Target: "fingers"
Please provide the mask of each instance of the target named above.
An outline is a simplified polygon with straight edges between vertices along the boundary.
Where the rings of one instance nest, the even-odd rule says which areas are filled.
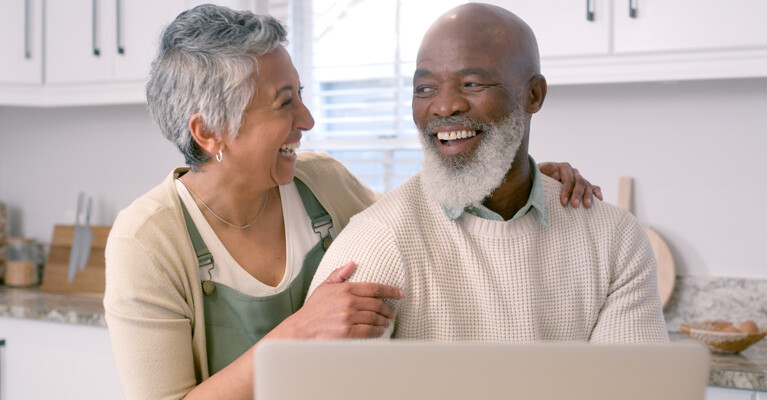
[[[405,292],[397,287],[369,282],[355,282],[347,284],[351,286],[351,293],[357,296],[379,298],[386,298],[398,300],[404,298]]]
[[[350,277],[356,267],[355,263],[350,261],[350,262],[343,266],[333,271],[326,279],[322,284],[327,284],[340,283],[344,281]]]
[[[369,297],[357,297],[354,301],[355,305],[350,306],[360,312],[371,312],[385,318],[390,319],[394,317],[394,311],[392,307],[385,302],[383,300]]]
[[[348,337],[351,338],[374,338],[379,337],[385,333],[387,327],[381,326],[364,325],[360,324],[361,325],[355,325],[350,329]]]
[[[562,190],[560,197],[560,201],[563,206],[566,206],[570,201],[573,190],[575,186],[575,181],[572,166],[568,163],[559,163],[558,166],[559,174],[563,185]]]
[[[374,312],[365,311],[361,311],[353,314],[351,322],[356,325],[366,325],[383,327],[387,327],[391,324],[392,320],[391,318],[388,318]]]
[[[598,199],[604,201],[600,186],[594,185],[592,187],[592,191],[593,193]]]
[[[577,169],[573,168],[572,171],[574,182],[574,186],[570,200],[570,204],[575,208],[577,208],[582,200],[587,207],[590,207],[591,197],[590,183],[583,178]],[[586,200],[588,200],[589,205],[586,205]],[[586,190],[589,185],[588,191]]]

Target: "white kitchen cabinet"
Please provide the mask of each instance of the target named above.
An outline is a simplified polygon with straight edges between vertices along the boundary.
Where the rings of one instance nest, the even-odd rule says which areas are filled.
[[[767,47],[767,25],[764,20],[767,16],[767,0],[731,0],[723,2],[715,1],[685,0],[614,0],[614,45],[616,53],[645,52],[666,52],[720,50]],[[630,14],[630,2],[633,6],[634,18]]]
[[[610,51],[610,24],[611,12],[609,1],[601,0],[578,1],[568,0],[548,0],[544,2],[538,2],[526,0],[501,0],[491,2],[511,10],[528,24],[535,34],[539,45],[539,50],[542,58],[553,57],[595,55],[607,55]]]
[[[767,77],[767,25],[763,21],[767,13],[767,0],[733,0],[726,2],[690,0],[557,0],[542,2],[515,0],[483,0],[506,8],[516,13],[530,24],[539,42],[542,71],[550,84],[579,84],[758,77]],[[593,11],[593,21],[587,20],[587,8]]]
[[[0,61],[0,83],[19,84],[42,84],[43,74],[43,0],[5,0],[0,3],[0,38]]]
[[[0,317],[0,337],[6,340],[0,364],[0,399],[18,400],[32,399],[124,399],[119,383],[106,328],[100,327],[50,322],[34,320]]]
[[[68,1],[47,1],[45,9],[46,32],[45,37],[46,46],[45,79],[46,84],[70,84],[145,81],[149,70],[149,65],[156,51],[161,29],[184,9],[184,0],[164,0],[160,2],[149,0],[70,0]]]
[[[767,400],[767,392],[727,388],[721,387],[707,387],[705,395],[705,400]]]

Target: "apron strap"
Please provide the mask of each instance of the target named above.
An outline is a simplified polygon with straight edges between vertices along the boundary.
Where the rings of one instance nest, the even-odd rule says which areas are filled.
[[[192,218],[184,204],[183,200],[179,198],[187,228],[188,233],[192,242],[198,262],[199,268],[213,264],[213,257],[207,247],[194,223]]]
[[[333,226],[332,218],[330,215],[316,198],[309,188],[298,178],[293,178],[305,208],[310,218],[313,231],[319,235],[325,250],[327,249],[332,241],[330,234],[330,230]]]

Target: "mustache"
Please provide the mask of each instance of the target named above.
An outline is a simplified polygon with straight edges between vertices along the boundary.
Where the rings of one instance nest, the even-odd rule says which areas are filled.
[[[452,125],[458,125],[465,126],[474,130],[487,131],[492,127],[492,125],[463,116],[451,116],[447,117],[439,117],[429,122],[422,131],[430,135],[434,135],[437,128],[441,126]]]

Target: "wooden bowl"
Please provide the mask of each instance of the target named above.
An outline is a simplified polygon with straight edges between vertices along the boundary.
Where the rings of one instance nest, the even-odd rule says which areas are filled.
[[[726,328],[733,326],[733,322],[717,321],[707,321],[703,322],[686,324],[680,324],[680,330],[686,334],[691,338],[706,345],[714,352],[736,354],[744,350],[753,344],[759,341],[767,335],[767,329],[761,326],[757,333],[750,334],[743,332],[731,332],[721,331]]]

